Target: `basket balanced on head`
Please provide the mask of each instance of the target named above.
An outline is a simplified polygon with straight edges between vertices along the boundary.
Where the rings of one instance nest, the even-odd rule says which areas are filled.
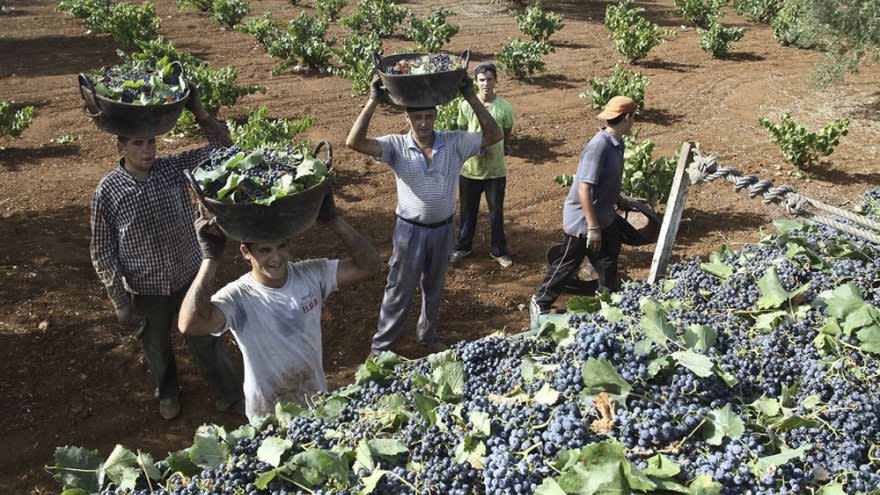
[[[202,163],[192,172],[184,172],[201,205],[216,218],[217,225],[229,237],[238,241],[263,242],[292,237],[308,229],[316,220],[322,201],[330,189],[329,175],[332,164],[332,147],[327,141],[321,141],[312,152],[296,148],[262,148],[248,152],[235,147],[215,150],[211,158]],[[324,146],[328,152],[324,161],[316,157]]]
[[[164,57],[154,66],[141,61],[131,62],[95,72],[90,75],[79,73],[78,80],[80,94],[83,100],[83,111],[101,129],[112,134],[130,137],[150,137],[166,133],[174,127],[191,93],[181,65],[177,62],[170,62]]]
[[[388,56],[381,59],[374,53],[374,63],[390,100],[398,106],[422,108],[446,104],[459,95],[458,85],[467,73],[471,50],[467,49],[459,56],[444,53],[426,54],[422,53],[412,54],[400,54]]]

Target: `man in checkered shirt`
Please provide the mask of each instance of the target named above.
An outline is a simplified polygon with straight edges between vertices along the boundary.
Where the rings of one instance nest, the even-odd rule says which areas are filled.
[[[209,157],[212,148],[232,145],[227,128],[204,109],[195,88],[191,86],[191,96],[186,105],[208,137],[208,146],[172,156],[156,158],[156,136],[118,136],[119,165],[99,182],[91,203],[91,222],[92,234],[90,251],[92,262],[113,304],[119,323],[132,330],[142,344],[146,362],[156,385],[155,395],[160,401],[159,413],[166,419],[173,419],[180,411],[177,372],[171,345],[171,333],[176,324],[176,314],[183,298],[201,263],[201,254],[193,227],[194,215],[183,170],[193,168]],[[211,387],[219,410],[239,409],[243,406],[241,380],[226,358],[220,337],[185,337],[189,352]]]

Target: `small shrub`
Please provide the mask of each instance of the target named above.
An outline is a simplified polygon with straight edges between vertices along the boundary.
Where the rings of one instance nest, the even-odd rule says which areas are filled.
[[[30,106],[15,110],[9,102],[0,99],[0,137],[7,136],[14,138],[18,137],[32,123],[34,111],[34,107]]]
[[[561,21],[565,18],[559,14],[544,11],[541,7],[540,1],[536,1],[534,4],[524,11],[518,12],[514,15],[515,20],[520,31],[524,34],[529,36],[535,41],[548,41],[551,35],[560,30],[565,26]]]
[[[271,12],[266,12],[262,17],[253,17],[249,18],[239,25],[235,26],[235,30],[249,34],[255,37],[259,43],[265,47],[269,45],[280,36],[281,32],[278,21],[274,20]]]
[[[108,0],[64,0],[58,4],[57,9],[84,20],[86,28],[92,32],[109,34],[118,43],[125,46],[135,46],[140,42],[146,42],[153,39],[157,36],[160,25],[160,19],[156,16],[154,4],[146,2],[138,6],[124,2],[112,3]]]
[[[838,144],[841,136],[847,135],[849,123],[848,119],[840,118],[830,123],[817,132],[810,132],[805,127],[795,123],[789,113],[783,113],[779,124],[775,124],[766,118],[759,119],[759,124],[771,133],[771,142],[778,144],[783,154],[788,161],[800,169],[815,163],[820,157],[830,155]]]
[[[199,12],[205,13],[209,13],[213,11],[213,0],[178,0],[178,9],[180,10],[193,9]]]
[[[404,36],[408,39],[415,42],[420,50],[430,53],[437,52],[442,48],[443,44],[449,42],[454,35],[459,31],[460,26],[455,24],[449,24],[445,21],[449,16],[456,15],[452,11],[443,7],[436,7],[431,9],[428,15],[424,20],[411,15],[409,18],[409,25],[404,28]]]
[[[335,75],[346,78],[351,80],[353,91],[357,94],[366,94],[369,90],[370,85],[375,69],[372,57],[374,51],[381,57],[384,52],[381,40],[376,33],[362,34],[355,33],[343,40],[341,48],[334,50],[341,64],[342,68],[334,68],[330,71]]]
[[[697,29],[697,33],[701,38],[699,44],[701,48],[715,58],[721,58],[728,54],[730,43],[738,41],[742,39],[744,35],[744,29],[736,27],[726,27],[716,20],[714,18],[709,29]]]
[[[340,24],[359,33],[375,33],[381,38],[392,36],[403,24],[404,20],[412,14],[408,9],[399,7],[391,0],[360,0],[355,11],[350,15],[340,19]]]
[[[332,21],[336,21],[339,17],[340,13],[347,3],[347,0],[316,0],[315,5],[315,10],[327,17]]]
[[[241,125],[231,120],[227,122],[233,142],[242,149],[251,150],[261,146],[272,147],[282,147],[286,145],[308,148],[309,144],[307,140],[297,140],[297,136],[306,131],[316,120],[315,116],[308,116],[295,120],[290,120],[282,118],[272,119],[267,117],[268,111],[267,107],[261,106],[249,112],[246,122]]]
[[[543,72],[546,66],[541,58],[554,50],[552,46],[545,42],[537,42],[533,40],[521,40],[508,38],[509,40],[508,44],[504,45],[496,57],[500,68],[508,72],[516,79],[525,79],[537,72]]]
[[[710,26],[714,19],[718,16],[721,5],[726,0],[673,0],[678,10],[679,15],[688,23],[699,27],[706,28]]]
[[[232,28],[248,15],[252,12],[252,8],[248,0],[213,0],[213,14],[212,16],[215,21],[228,28]]]
[[[663,157],[657,159],[653,158],[654,143],[649,139],[638,141],[639,133],[635,132],[628,138],[624,158],[624,174],[621,189],[623,193],[629,196],[646,199],[652,207],[667,201],[674,178],[679,156],[679,152],[669,158]]]
[[[781,6],[781,0],[734,0],[733,5],[734,10],[739,14],[744,16],[749,19],[758,22],[769,23],[771,19],[775,16]]]
[[[669,36],[674,35],[675,31],[661,29],[655,24],[640,16],[644,8],[629,8],[633,0],[622,0],[616,5],[609,5],[606,9],[605,24],[609,29],[619,51],[629,62],[633,63],[645,58],[652,48],[667,41],[660,36]]]
[[[804,49],[808,49],[816,47],[819,41],[819,34],[815,25],[803,21],[804,13],[798,3],[794,1],[788,1],[782,7],[772,19],[770,23],[774,38],[781,44],[785,46],[791,46]]]
[[[332,49],[336,42],[336,38],[325,39],[330,20],[325,17],[314,18],[302,12],[299,16],[289,21],[286,31],[281,33],[267,48],[269,55],[285,60],[271,70],[273,74],[277,74],[290,67],[298,65],[304,65],[317,70],[326,72],[330,70],[330,59],[333,53]]]
[[[580,94],[579,98],[591,100],[591,106],[596,109],[603,108],[612,97],[619,95],[627,96],[633,99],[637,106],[637,110],[641,111],[644,106],[644,97],[646,88],[650,83],[648,77],[638,72],[628,71],[621,64],[616,64],[612,75],[606,80],[598,78],[590,78],[587,82],[591,89]]]

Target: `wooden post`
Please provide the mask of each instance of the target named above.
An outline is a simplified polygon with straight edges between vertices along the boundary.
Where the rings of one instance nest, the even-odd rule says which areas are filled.
[[[671,255],[681,218],[690,185],[690,179],[687,168],[693,160],[694,151],[696,146],[694,142],[683,142],[681,149],[680,156],[665,211],[663,221],[652,261],[648,282],[653,284],[663,275]]]

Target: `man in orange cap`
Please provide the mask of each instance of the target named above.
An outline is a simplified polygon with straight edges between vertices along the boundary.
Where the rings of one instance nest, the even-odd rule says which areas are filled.
[[[621,196],[625,145],[623,137],[631,131],[636,110],[635,102],[630,97],[616,96],[611,98],[597,118],[606,121],[606,126],[599,129],[583,150],[573,184],[565,201],[563,211],[563,227],[562,256],[550,262],[548,272],[542,284],[532,299],[531,308],[533,312],[547,312],[563,290],[568,280],[576,274],[585,257],[589,258],[598,275],[596,291],[607,289],[613,291],[618,287],[617,264],[622,242],[622,230],[633,227],[615,213],[615,204],[625,209],[633,209],[633,200]]]

